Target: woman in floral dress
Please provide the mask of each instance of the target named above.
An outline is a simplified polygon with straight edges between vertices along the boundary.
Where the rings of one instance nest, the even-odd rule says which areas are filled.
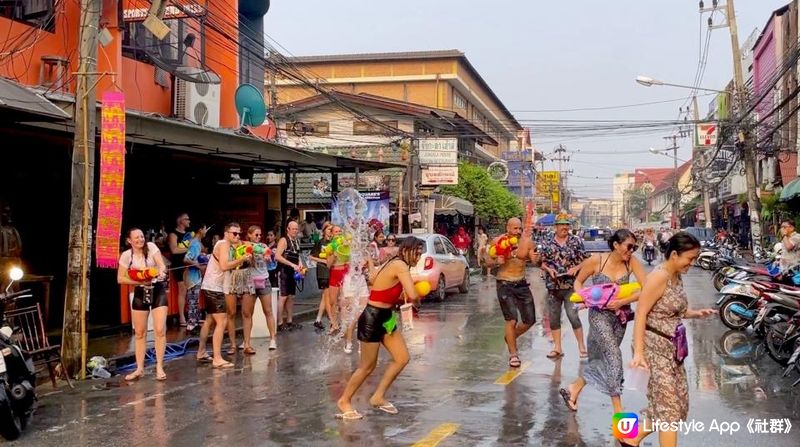
[[[651,432],[647,422],[676,423],[687,418],[689,406],[688,385],[683,361],[672,339],[679,334],[678,327],[682,325],[681,320],[687,318],[706,318],[717,312],[712,309],[692,310],[688,308],[687,297],[680,274],[687,272],[698,256],[700,248],[700,242],[690,234],[682,232],[670,237],[665,253],[666,261],[651,272],[639,298],[634,328],[634,356],[630,367],[650,368],[650,376],[647,395],[649,406],[643,413],[644,424],[640,424],[639,434],[637,438],[619,442],[624,446],[637,445]],[[677,431],[659,431],[659,446],[668,447],[677,446]]]
[[[587,341],[589,358],[582,377],[578,377],[567,389],[561,388],[560,393],[569,409],[576,412],[578,398],[584,386],[588,383],[611,398],[614,413],[623,412],[621,401],[623,374],[623,361],[620,346],[625,334],[627,322],[632,320],[633,314],[630,304],[638,300],[639,292],[629,297],[612,300],[605,309],[590,308],[588,312],[589,330]],[[635,234],[626,229],[620,229],[613,234],[608,243],[612,251],[608,255],[600,254],[595,255],[585,262],[575,281],[575,290],[580,291],[584,286],[584,282],[591,276],[592,285],[612,283],[625,284],[629,282],[632,272],[640,283],[644,282],[646,274],[642,265],[633,255],[637,249]]]

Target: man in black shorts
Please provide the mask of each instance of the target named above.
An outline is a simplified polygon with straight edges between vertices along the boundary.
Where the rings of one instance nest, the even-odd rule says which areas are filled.
[[[526,261],[531,260],[534,247],[531,236],[532,224],[532,218],[527,220],[524,234],[521,219],[513,218],[508,220],[506,234],[495,239],[487,250],[486,263],[490,268],[496,267],[496,283],[497,296],[505,321],[505,340],[510,354],[509,367],[520,367],[521,363],[517,349],[517,339],[528,330],[535,322],[535,310],[532,292],[526,278]],[[506,238],[518,238],[518,245],[505,257],[490,248]]]

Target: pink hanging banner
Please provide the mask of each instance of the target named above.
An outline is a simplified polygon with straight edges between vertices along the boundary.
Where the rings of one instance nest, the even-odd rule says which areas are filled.
[[[120,249],[120,239],[122,219],[123,192],[125,168],[125,98],[122,92],[109,91],[102,94],[102,102],[100,165],[100,171],[97,232],[96,239],[96,265],[101,268],[117,268]]]

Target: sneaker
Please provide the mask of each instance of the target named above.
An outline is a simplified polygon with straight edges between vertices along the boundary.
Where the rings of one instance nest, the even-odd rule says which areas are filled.
[[[324,324],[320,321],[315,321],[313,325],[316,329],[320,330],[324,330],[325,328]]]
[[[270,340],[269,346],[269,350],[275,350],[277,349],[277,345],[275,337]]]
[[[351,354],[352,352],[352,344],[349,342],[347,342],[344,348],[344,352],[348,354]]]

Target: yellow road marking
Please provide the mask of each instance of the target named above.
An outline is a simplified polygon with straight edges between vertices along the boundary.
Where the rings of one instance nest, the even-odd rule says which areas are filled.
[[[506,373],[503,374],[493,383],[499,385],[507,385],[511,383],[515,379],[530,365],[530,361],[526,361],[518,368],[513,368],[509,369]]]
[[[460,425],[455,423],[444,423],[435,428],[424,438],[413,444],[412,447],[434,447],[440,443],[441,441],[455,433]]]

